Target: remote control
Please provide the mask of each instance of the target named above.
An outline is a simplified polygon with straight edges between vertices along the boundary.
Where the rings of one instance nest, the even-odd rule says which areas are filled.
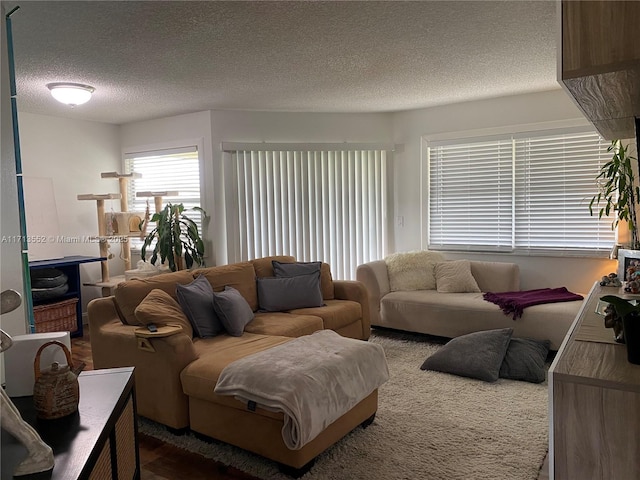
[[[149,331],[154,333],[158,331],[156,325],[152,323],[147,325],[147,328]]]

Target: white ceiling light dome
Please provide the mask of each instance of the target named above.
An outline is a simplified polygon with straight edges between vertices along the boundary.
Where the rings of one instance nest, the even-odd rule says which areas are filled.
[[[72,106],[80,105],[89,101],[95,88],[88,85],[64,82],[48,83],[47,85],[53,97],[60,102]]]

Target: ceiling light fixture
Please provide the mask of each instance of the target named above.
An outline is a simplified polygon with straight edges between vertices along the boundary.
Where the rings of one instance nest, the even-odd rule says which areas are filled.
[[[60,102],[72,106],[72,107],[86,103],[90,99],[92,94],[95,90],[95,88],[84,84],[61,82],[57,82],[48,84],[47,85],[53,97]]]

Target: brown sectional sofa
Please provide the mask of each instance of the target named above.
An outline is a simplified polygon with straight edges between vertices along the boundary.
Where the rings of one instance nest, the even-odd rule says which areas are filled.
[[[189,429],[257,453],[294,469],[302,468],[323,451],[356,427],[374,416],[377,406],[377,390],[324,430],[321,434],[298,450],[288,450],[282,439],[283,415],[258,408],[254,411],[247,410],[247,406],[234,398],[214,394],[214,387],[222,369],[232,361],[322,329],[331,329],[346,337],[367,340],[370,334],[369,299],[362,283],[355,281],[333,281],[328,264],[321,266],[321,289],[325,306],[278,312],[259,312],[256,278],[273,276],[272,261],[295,262],[295,257],[277,256],[233,264],[164,274],[141,280],[131,280],[118,285],[113,296],[92,300],[88,307],[90,334],[95,368],[134,366],[138,414],[175,429]],[[234,337],[223,333],[211,338],[193,337],[193,331],[188,321],[167,313],[167,323],[182,326],[180,331],[167,335],[171,328],[160,328],[157,334],[147,333],[136,316],[136,309],[150,292],[158,288],[176,300],[176,284],[190,284],[200,274],[205,276],[215,291],[222,291],[227,284],[238,290],[254,311],[255,317],[245,328],[241,337]]]

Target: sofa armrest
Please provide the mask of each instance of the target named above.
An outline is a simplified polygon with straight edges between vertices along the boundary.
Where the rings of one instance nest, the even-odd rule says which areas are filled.
[[[363,283],[368,293],[370,309],[371,321],[372,325],[380,325],[380,304],[382,297],[390,292],[390,287],[388,275],[387,266],[384,260],[378,260],[357,266],[356,275],[357,280]]]
[[[336,299],[347,300],[351,300],[360,303],[362,311],[362,339],[367,340],[370,335],[371,326],[370,313],[370,303],[368,293],[364,285],[362,282],[350,280],[333,280],[334,290],[334,295]]]
[[[184,368],[198,357],[191,338],[183,332],[160,338],[145,338],[153,351],[139,348],[139,340],[134,332],[139,326],[124,325],[121,321],[117,312],[114,297],[105,297],[92,300],[88,306],[89,326],[94,368],[111,368],[129,366],[134,366],[137,409],[139,414],[176,429],[189,427],[188,398],[183,392],[179,374]]]
[[[520,288],[520,282],[519,267],[516,263],[496,262],[471,261],[471,272],[482,292],[497,292],[518,291]]]

